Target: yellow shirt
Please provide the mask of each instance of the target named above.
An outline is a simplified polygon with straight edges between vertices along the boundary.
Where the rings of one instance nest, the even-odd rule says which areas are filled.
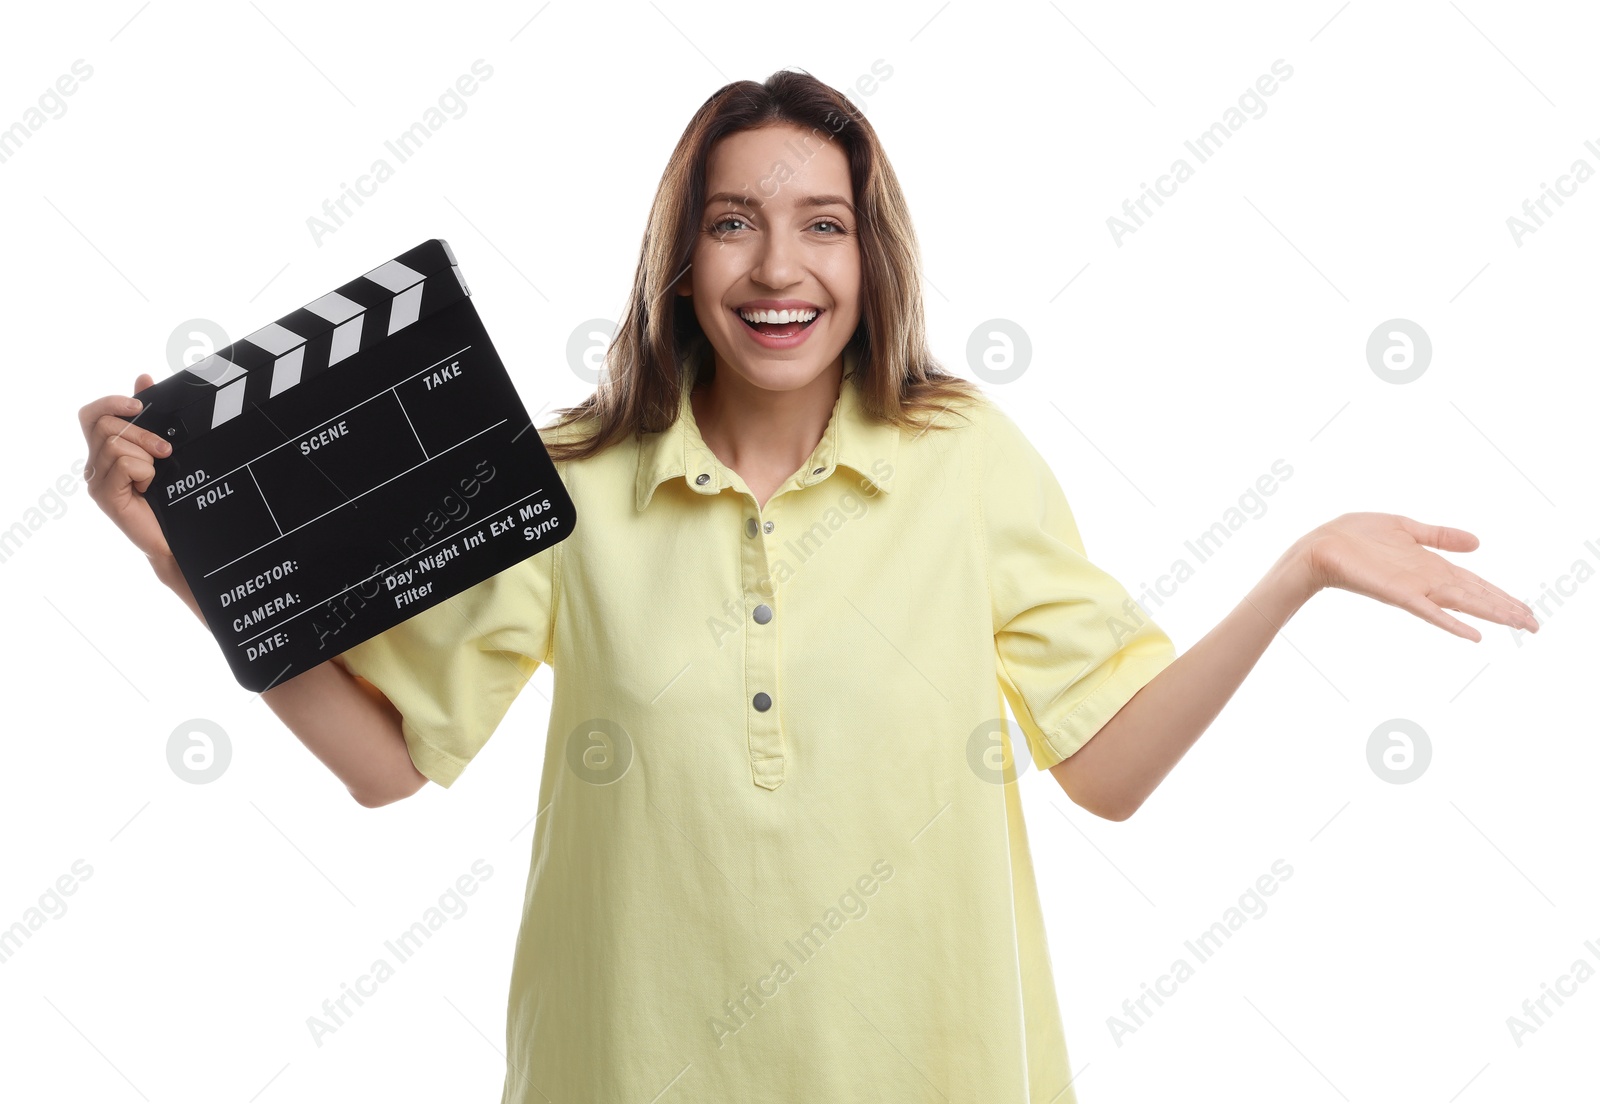
[[[504,1104],[878,1101],[1075,1104],[1066,1050],[1007,734],[1004,694],[1041,770],[1072,754],[1175,656],[1172,643],[1113,578],[1087,561],[1072,513],[1049,466],[1010,419],[988,400],[919,434],[868,422],[847,374],[821,442],[764,507],[700,439],[686,389],[675,425],[557,467],[578,516],[566,540],[345,652],[345,664],[381,689],[404,715],[403,734],[419,771],[448,787],[486,742],[539,662],[553,667],[553,692],[525,908],[512,966]]]

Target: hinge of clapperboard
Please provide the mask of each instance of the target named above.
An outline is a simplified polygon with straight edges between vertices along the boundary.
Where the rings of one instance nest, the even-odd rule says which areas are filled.
[[[351,356],[363,348],[363,331],[369,309],[335,290],[305,305],[304,310],[331,324],[333,331],[325,364],[311,365],[305,361],[309,342],[326,330],[303,336],[286,327],[291,315],[262,327],[241,340],[271,355],[271,381],[267,398],[274,397],[308,377]],[[212,386],[209,418],[198,403],[184,407],[185,421],[191,434],[221,425],[242,412],[249,371],[226,356],[237,346],[231,345],[184,369]],[[394,258],[359,276],[392,294],[385,338],[418,320],[426,280],[446,278],[442,271],[427,276]],[[466,296],[472,295],[447,240],[432,239],[442,247],[452,275]],[[368,332],[366,345],[375,343]]]

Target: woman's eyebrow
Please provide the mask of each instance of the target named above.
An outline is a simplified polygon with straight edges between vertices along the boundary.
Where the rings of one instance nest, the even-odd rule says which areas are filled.
[[[830,195],[814,195],[801,197],[797,204],[802,207],[819,207],[837,205],[853,210],[853,206],[844,196]],[[759,208],[763,205],[760,200],[750,196],[729,192],[718,192],[708,197],[706,203],[708,207],[720,201],[724,201],[733,205],[741,205]]]

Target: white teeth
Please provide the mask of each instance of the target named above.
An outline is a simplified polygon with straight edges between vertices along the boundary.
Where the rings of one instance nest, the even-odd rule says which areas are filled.
[[[776,310],[740,310],[739,315],[747,321],[772,324],[780,324],[798,321],[803,322],[813,320],[819,312],[812,309]]]

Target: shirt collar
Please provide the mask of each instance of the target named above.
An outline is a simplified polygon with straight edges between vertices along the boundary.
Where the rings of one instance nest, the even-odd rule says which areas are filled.
[[[863,408],[855,373],[858,357],[852,348],[844,351],[844,378],[822,438],[800,469],[800,485],[807,486],[827,480],[841,464],[862,477],[880,492],[890,490],[901,432],[897,425],[873,420]],[[731,484],[728,471],[704,443],[694,418],[690,397],[696,372],[685,371],[677,419],[665,431],[643,435],[639,451],[636,484],[636,509],[643,512],[660,484],[669,479],[682,479],[691,491],[712,496]]]

